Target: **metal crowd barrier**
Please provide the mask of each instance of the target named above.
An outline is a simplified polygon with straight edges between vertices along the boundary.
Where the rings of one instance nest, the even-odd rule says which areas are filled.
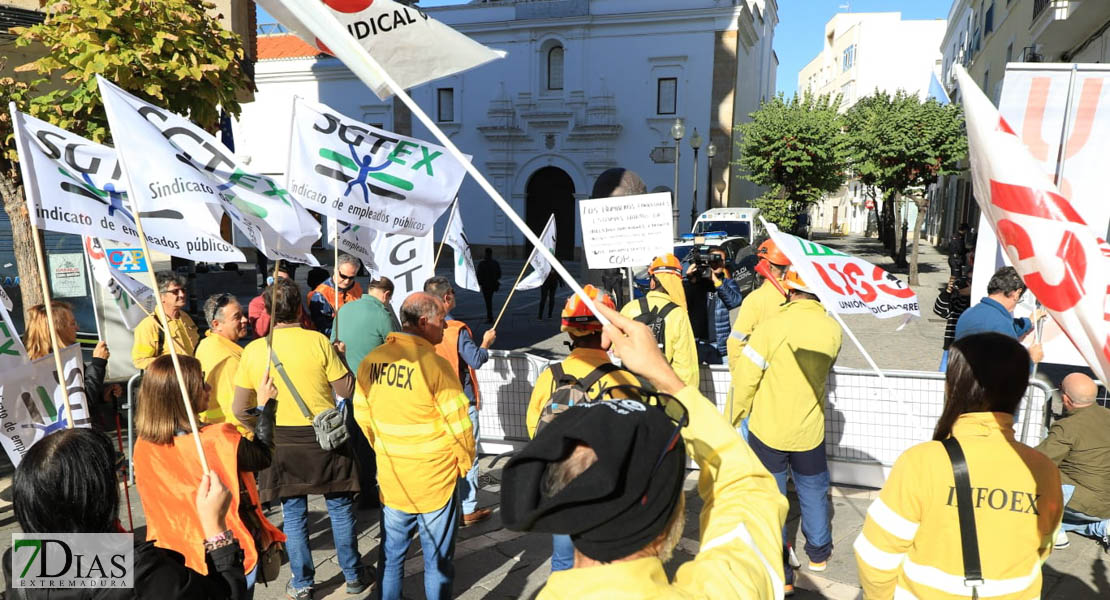
[[[880,488],[898,456],[915,444],[929,440],[943,406],[944,374],[937,372],[909,371],[884,371],[885,386],[873,371],[835,367],[826,384],[826,446],[832,480],[836,483]],[[534,382],[552,360],[531,354],[491,350],[491,360],[477,372],[482,400],[480,423],[481,452],[498,454],[521,447],[528,439],[524,421]],[[1043,382],[1031,379],[1025,398],[1015,418],[1015,437],[1033,447],[1046,436],[1052,390]],[[730,375],[725,365],[702,366],[699,388],[722,412],[726,412]]]

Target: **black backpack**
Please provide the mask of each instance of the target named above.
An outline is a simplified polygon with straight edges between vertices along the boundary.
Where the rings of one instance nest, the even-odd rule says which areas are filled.
[[[598,366],[581,379],[566,373],[561,362],[553,364],[550,368],[552,376],[552,391],[541,412],[541,416],[536,428],[536,434],[562,412],[577,404],[589,401],[589,389],[595,385],[602,377],[622,369],[614,364],[608,362]]]
[[[672,301],[659,308],[651,308],[646,298],[642,297],[639,300],[640,314],[633,319],[644,324],[651,329],[660,348],[664,347],[666,338],[665,329],[665,319],[669,313],[680,306]]]

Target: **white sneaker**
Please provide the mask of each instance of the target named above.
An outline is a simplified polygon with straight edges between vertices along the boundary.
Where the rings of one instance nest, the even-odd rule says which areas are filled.
[[[1070,541],[1066,533],[1063,529],[1059,529],[1057,533],[1054,542],[1054,549],[1062,549],[1066,548],[1070,545]]]

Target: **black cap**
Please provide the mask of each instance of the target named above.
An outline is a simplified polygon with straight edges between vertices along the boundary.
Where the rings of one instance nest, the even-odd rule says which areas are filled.
[[[502,520],[507,529],[570,535],[577,550],[594,560],[609,562],[626,557],[646,547],[664,531],[681,494],[686,462],[686,452],[681,436],[675,436],[675,423],[659,408],[628,399],[577,405],[562,413],[506,465],[502,476],[501,495]],[[588,446],[597,454],[597,461],[550,498],[540,492],[547,467],[568,457],[578,443]]]

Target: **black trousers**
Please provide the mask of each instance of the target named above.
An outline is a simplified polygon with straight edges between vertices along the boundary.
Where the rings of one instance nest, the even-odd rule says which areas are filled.
[[[484,301],[488,320],[492,321],[493,317],[492,312],[493,297],[495,292],[494,288],[485,287],[481,287],[481,291]]]

